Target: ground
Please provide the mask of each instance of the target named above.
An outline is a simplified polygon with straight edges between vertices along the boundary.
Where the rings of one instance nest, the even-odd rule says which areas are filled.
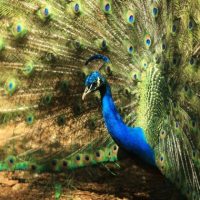
[[[74,172],[63,174],[48,174],[32,175],[31,177],[25,172],[4,172],[0,174],[0,200],[51,200],[55,199],[55,196],[60,197],[60,200],[118,200],[133,199],[150,200],[148,199],[157,200],[173,200],[184,199],[180,196],[180,192],[176,190],[175,186],[168,182],[158,171],[136,161],[133,159],[127,158],[120,162],[120,168],[110,165],[94,167],[87,169],[81,169]]]

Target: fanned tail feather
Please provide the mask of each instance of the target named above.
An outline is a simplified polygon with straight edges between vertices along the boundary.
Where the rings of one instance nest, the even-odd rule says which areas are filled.
[[[113,97],[126,123],[131,126],[139,126],[144,129],[149,143],[155,151],[157,167],[191,199],[198,199],[200,195],[199,175],[200,159],[200,145],[199,141],[200,119],[200,71],[199,67],[200,47],[200,24],[199,1],[190,0],[156,1],[106,0],[76,1],[10,0],[2,0],[0,4],[0,135],[1,144],[0,170],[34,170],[38,172],[72,170],[76,168],[104,162],[116,162],[118,148],[108,135],[103,122],[100,110],[100,99],[98,95],[93,95],[89,101],[83,103],[80,98],[84,90],[84,79],[88,72],[96,69],[99,61],[86,60],[93,55],[106,55],[102,58],[105,62],[102,73],[108,80],[111,85]]]

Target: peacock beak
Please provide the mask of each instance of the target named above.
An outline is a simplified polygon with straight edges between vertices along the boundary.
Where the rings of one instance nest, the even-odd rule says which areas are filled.
[[[82,96],[82,100],[84,100],[87,95],[91,92],[91,89],[87,87],[86,87]]]

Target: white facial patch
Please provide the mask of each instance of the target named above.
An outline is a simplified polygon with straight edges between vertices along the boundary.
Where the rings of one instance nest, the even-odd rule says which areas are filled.
[[[101,86],[100,85],[100,78],[98,76],[97,81],[97,87]]]

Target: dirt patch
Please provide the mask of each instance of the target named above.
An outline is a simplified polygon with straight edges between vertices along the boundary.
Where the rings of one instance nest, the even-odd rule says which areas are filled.
[[[72,172],[68,172],[65,174],[48,174],[31,175],[25,172],[18,172],[0,173],[0,200],[54,200],[56,196],[63,200],[112,200],[110,199],[117,200],[133,199],[174,200],[183,199],[183,198],[173,185],[168,182],[157,170],[150,168],[131,159],[127,159],[120,162],[120,168],[112,165],[93,167],[82,169]]]

